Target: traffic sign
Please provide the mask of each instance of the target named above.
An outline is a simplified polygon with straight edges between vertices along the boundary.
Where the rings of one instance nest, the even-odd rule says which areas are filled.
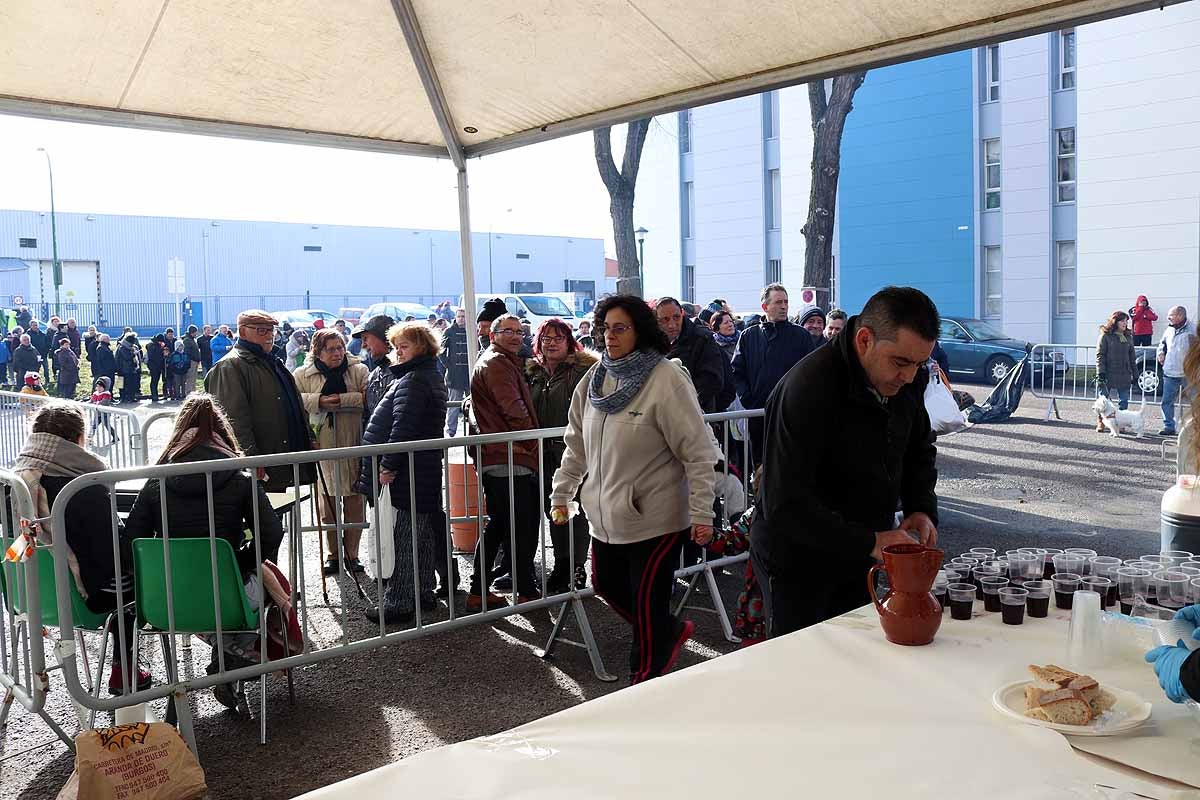
[[[801,303],[806,306],[811,306],[816,304],[817,300],[817,290],[813,287],[802,287],[800,295]]]
[[[17,306],[25,304],[25,298],[21,295],[13,295],[12,300],[13,304]]]

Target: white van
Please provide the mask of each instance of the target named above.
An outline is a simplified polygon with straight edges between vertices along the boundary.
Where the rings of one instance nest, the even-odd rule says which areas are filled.
[[[534,330],[543,321],[553,318],[559,318],[566,322],[575,330],[578,325],[578,321],[572,309],[559,293],[519,293],[497,294],[481,293],[476,296],[477,303],[476,314],[482,310],[485,302],[493,297],[500,297],[504,302],[509,312],[528,320]],[[459,306],[465,306],[465,298],[460,295]]]

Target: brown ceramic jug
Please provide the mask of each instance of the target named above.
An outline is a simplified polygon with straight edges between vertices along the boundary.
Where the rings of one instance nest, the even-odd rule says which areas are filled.
[[[891,587],[882,600],[877,597],[874,586],[875,576],[881,566],[873,565],[867,575],[868,589],[877,609],[885,636],[890,642],[903,645],[925,645],[932,641],[942,619],[942,608],[930,591],[944,556],[943,551],[914,543],[887,546],[883,550],[883,566],[890,580]]]

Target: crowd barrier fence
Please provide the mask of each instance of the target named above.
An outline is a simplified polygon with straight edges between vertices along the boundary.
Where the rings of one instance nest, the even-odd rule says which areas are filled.
[[[1083,345],[1046,343],[1034,345],[1031,350],[1029,388],[1033,395],[1048,402],[1043,421],[1048,421],[1052,415],[1061,420],[1058,407],[1059,401],[1079,401],[1094,402],[1100,393],[1095,345]],[[1154,347],[1136,347],[1136,369],[1129,396],[1130,407],[1158,405],[1162,401],[1163,378]],[[1177,402],[1176,412],[1178,417],[1181,408]]]
[[[88,437],[88,449],[106,460],[114,468],[133,467],[144,463],[145,447],[140,419],[137,414],[131,410],[114,406],[104,406],[80,402],[77,406],[84,415]],[[11,465],[23,449],[30,431],[32,417],[42,405],[63,400],[55,397],[0,391],[0,463]]]
[[[379,528],[379,485],[373,486],[371,507],[362,523],[343,518],[340,488],[335,489],[334,522],[302,525],[302,504],[313,487],[299,485],[301,465],[350,458],[369,461],[369,474],[378,476],[380,461],[387,454],[408,459],[409,479],[407,490],[411,509],[416,507],[415,454],[440,450],[443,467],[441,506],[450,509],[450,492],[445,470],[451,451],[460,450],[478,465],[483,445],[503,444],[507,452],[508,536],[504,543],[510,554],[518,554],[513,466],[513,444],[534,441],[542,464],[547,440],[563,436],[564,427],[511,433],[480,435],[180,464],[118,469],[78,476],[61,490],[50,515],[56,530],[65,529],[65,509],[73,497],[90,486],[105,486],[109,494],[109,523],[114,563],[120,562],[118,483],[127,493],[138,481],[199,474],[206,476],[208,539],[182,539],[170,533],[166,492],[159,493],[160,538],[147,540],[161,545],[133,544],[134,597],[117,585],[116,606],[135,605],[140,626],[131,649],[123,625],[115,626],[113,659],[119,659],[126,684],[120,696],[104,698],[80,681],[73,640],[63,635],[58,654],[68,692],[76,704],[95,711],[108,711],[166,698],[190,747],[196,749],[187,692],[223,685],[260,680],[260,741],[266,743],[266,674],[343,657],[473,625],[484,625],[511,615],[548,610],[554,625],[541,657],[549,657],[557,641],[585,648],[597,679],[616,680],[605,668],[583,601],[595,595],[593,587],[577,588],[568,575],[567,589],[550,595],[547,584],[547,497],[539,485],[536,553],[541,552],[539,586],[522,587],[520,570],[512,569],[514,604],[496,607],[487,603],[488,586],[484,585],[479,613],[462,613],[451,596],[447,619],[432,621],[422,606],[422,560],[417,535],[411,535],[413,626],[389,632],[383,618],[368,637],[351,638],[345,562],[339,560],[338,584],[342,589],[340,642],[317,648],[308,633],[315,628],[305,583],[305,533],[333,530],[341,553],[346,530]],[[291,579],[292,603],[304,639],[298,653],[268,660],[268,619],[246,597],[233,597],[221,565],[230,561],[224,539],[217,536],[213,505],[213,473],[246,469],[257,493],[259,468],[290,466],[293,486],[284,495],[271,495],[272,506],[286,516],[287,572]],[[130,684],[129,652],[136,660],[137,642],[148,635],[161,638],[167,680],[144,690]],[[746,554],[709,561],[704,550],[698,563],[682,567],[677,575],[689,581],[688,592],[703,575],[727,639],[736,642],[712,571],[747,558]],[[212,673],[180,678],[178,640],[182,637],[186,646],[193,634],[208,634],[214,646]],[[59,621],[72,621],[66,537],[58,536],[53,545]],[[756,410],[707,415],[706,420],[720,426],[726,453],[732,452],[738,421],[764,414]],[[261,516],[255,503],[251,528],[256,569],[246,586],[264,587]],[[455,574],[449,512],[439,519],[442,542],[435,569],[444,566],[446,576]],[[471,518],[482,540],[486,517],[482,482],[477,480],[472,488],[480,512]],[[574,617],[581,643],[560,637],[568,612]],[[576,564],[573,518],[567,539],[567,565]],[[375,605],[384,606],[384,580],[377,575],[373,577]],[[158,595],[165,609],[152,621],[147,598]],[[197,563],[194,543],[207,541],[208,564]],[[239,643],[239,662],[227,657],[227,643]],[[257,658],[246,657],[251,639],[257,639]],[[178,557],[172,567],[172,549],[188,553],[189,558]],[[377,536],[373,548],[377,564],[382,556]],[[748,463],[748,441],[740,441],[742,453]],[[742,475],[742,489],[748,497],[748,475]],[[244,695],[239,692],[239,705],[248,710]],[[30,625],[38,624],[34,607]]]

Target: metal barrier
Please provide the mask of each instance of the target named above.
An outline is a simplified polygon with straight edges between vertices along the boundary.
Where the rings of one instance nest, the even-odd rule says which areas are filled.
[[[187,692],[257,678],[265,684],[260,694],[260,741],[266,741],[266,674],[316,663],[472,625],[485,625],[504,617],[547,609],[555,622],[541,657],[549,657],[557,640],[585,648],[596,677],[611,682],[592,632],[583,600],[595,594],[593,587],[579,588],[568,577],[567,590],[547,595],[546,496],[542,486],[538,487],[538,536],[532,552],[542,552],[539,586],[523,587],[516,524],[516,496],[512,474],[514,443],[537,441],[539,463],[544,463],[545,440],[564,436],[564,427],[512,433],[481,435],[105,471],[77,477],[60,491],[51,514],[55,530],[65,530],[67,504],[84,489],[98,485],[107,487],[114,563],[120,563],[117,483],[198,474],[206,476],[208,536],[185,541],[206,541],[212,585],[203,602],[212,604],[213,631],[193,631],[178,624],[180,607],[192,601],[192,596],[176,597],[172,585],[171,549],[181,549],[184,539],[170,532],[165,492],[160,492],[157,512],[161,534],[167,624],[151,634],[161,637],[168,681],[141,691],[131,684],[124,625],[113,639],[127,684],[121,697],[101,698],[79,682],[73,643],[64,641],[58,649],[68,690],[75,702],[89,709],[108,711],[170,696],[182,734],[195,751]],[[343,519],[341,487],[334,496],[334,522],[302,526],[300,510],[307,487],[300,486],[300,465],[351,458],[369,460],[370,475],[379,475],[381,458],[390,454],[408,458],[410,508],[416,509],[415,454],[440,450],[443,468],[441,499],[444,510],[451,507],[447,468],[452,450],[470,451],[476,464],[481,463],[482,446],[498,444],[507,446],[509,515],[508,538],[504,543],[512,557],[513,605],[489,608],[490,581],[480,583],[482,606],[478,613],[461,614],[451,598],[448,619],[432,622],[423,607],[418,525],[433,524],[415,514],[411,526],[413,598],[412,628],[388,632],[382,614],[376,631],[366,638],[351,639],[348,603],[341,602],[341,642],[315,650],[307,634],[313,626],[305,584],[304,533],[334,530],[340,554],[346,530],[379,528],[379,485],[374,486],[372,510],[362,522]],[[213,495],[213,473],[247,469],[253,493],[258,494],[258,469],[279,466],[291,467],[293,487],[279,500],[288,507],[287,559],[291,577],[292,601],[304,642],[300,653],[269,660],[267,613],[257,613],[257,631],[231,627],[223,620]],[[210,674],[180,679],[177,640],[195,633],[212,634],[215,668]],[[58,536],[54,545],[60,619],[71,619],[65,536]],[[685,567],[684,576],[706,575],[728,639],[734,640],[711,570],[746,558],[746,554]],[[262,515],[256,502],[248,527],[253,533],[255,573],[246,586],[264,587]],[[240,635],[257,638],[258,660],[238,666],[227,664],[227,642]],[[455,574],[451,538],[451,516],[447,512],[440,520],[447,576]],[[729,428],[736,420],[764,414],[759,410],[710,415],[705,419],[723,425],[725,442],[729,442]],[[575,619],[582,642],[569,642],[559,636],[569,610]],[[374,599],[378,608],[384,608],[384,579],[374,576]],[[575,565],[574,519],[569,523],[567,565]],[[122,608],[133,599],[117,584],[115,604]],[[474,486],[478,508],[485,506],[482,480]],[[473,517],[480,540],[484,537],[484,514]],[[339,578],[347,577],[344,560],[339,559]],[[373,550],[378,564],[381,555],[378,536]],[[140,609],[148,583],[138,589]],[[260,587],[258,597],[265,598],[268,592]]]
[[[1030,351],[1030,364],[1029,389],[1034,396],[1049,401],[1043,421],[1049,421],[1051,414],[1060,419],[1058,401],[1095,401],[1100,392],[1098,383],[1097,350],[1096,345],[1050,344],[1037,344]],[[1137,347],[1137,370],[1129,394],[1129,404],[1152,405],[1160,404],[1163,383],[1161,370],[1157,362],[1155,347]]]
[[[144,417],[140,421],[141,430],[140,441],[139,464],[148,465],[153,464],[156,459],[151,457],[158,454],[152,442],[151,430],[156,424],[166,420],[170,420],[172,425],[177,415],[177,411],[156,411]],[[169,436],[169,431],[163,441],[165,442]]]
[[[0,761],[13,757],[53,742],[44,742],[11,755],[5,755],[8,720],[15,700],[28,711],[39,716],[60,739],[73,749],[73,741],[44,709],[49,686],[48,670],[45,661],[44,641],[48,634],[42,625],[41,590],[39,579],[39,549],[35,549],[29,560],[15,563],[4,562],[0,578],[0,586],[3,590],[3,623],[0,627],[0,685],[5,690],[0,715]],[[24,482],[12,472],[0,470],[0,486],[5,500],[0,505],[0,549],[6,550],[20,533],[20,519],[31,520],[35,518],[32,499]]]
[[[88,449],[107,460],[114,469],[142,465],[144,449],[139,418],[132,410],[111,406],[104,406],[78,402],[77,407],[84,414],[88,439]],[[25,446],[33,416],[42,405],[54,402],[73,402],[53,397],[5,391],[0,391],[0,463],[11,465]]]

